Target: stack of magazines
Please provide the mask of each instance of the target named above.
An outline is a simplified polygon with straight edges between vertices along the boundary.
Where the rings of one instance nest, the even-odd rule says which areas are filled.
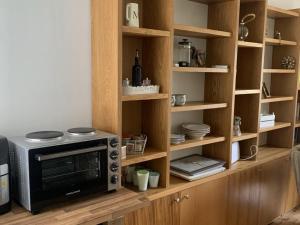
[[[217,173],[223,172],[225,169],[224,165],[226,165],[224,161],[207,158],[197,154],[195,154],[186,157],[174,160],[171,161],[171,174],[178,177],[191,181],[195,180],[216,174]]]
[[[260,114],[260,128],[264,128],[271,127],[275,126],[275,114],[273,113],[271,114]]]

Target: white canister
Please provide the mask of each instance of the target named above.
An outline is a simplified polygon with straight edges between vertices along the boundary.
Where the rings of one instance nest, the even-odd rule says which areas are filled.
[[[160,175],[158,172],[150,172],[149,177],[149,184],[150,188],[157,188],[158,186]]]
[[[139,191],[147,191],[149,176],[149,171],[145,170],[141,170],[137,171],[137,176]]]
[[[126,6],[126,22],[127,26],[134,27],[139,27],[139,7],[137,3],[128,3]]]

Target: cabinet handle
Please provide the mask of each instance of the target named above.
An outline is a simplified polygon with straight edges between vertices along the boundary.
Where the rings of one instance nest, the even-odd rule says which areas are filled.
[[[184,195],[182,198],[182,200],[186,200],[185,199],[187,200],[190,199],[190,195],[188,194]]]
[[[180,203],[181,199],[179,198],[175,198],[174,201],[176,203]]]

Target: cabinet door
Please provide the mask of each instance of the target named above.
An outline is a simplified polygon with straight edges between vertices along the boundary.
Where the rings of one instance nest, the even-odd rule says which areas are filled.
[[[175,201],[179,196],[179,194],[175,194],[153,201],[150,206],[136,211],[129,214],[124,217],[124,225],[179,225],[179,204]]]
[[[259,225],[266,225],[270,223],[277,217],[281,215],[284,211],[285,204],[286,194],[288,188],[289,166],[289,157],[285,157],[263,165],[258,168],[261,170],[261,176],[260,183],[261,181],[260,196],[260,206]]]
[[[228,177],[224,177],[186,190],[181,193],[180,214],[180,225],[226,225],[226,217],[228,190]]]
[[[299,196],[297,190],[296,179],[293,167],[291,160],[290,159],[289,166],[289,184],[287,192],[287,196],[286,203],[285,212],[287,212],[291,210],[297,206],[298,206],[300,202],[299,200]]]
[[[260,188],[259,175],[258,168],[256,167],[241,172],[230,175],[229,180],[229,193],[228,216],[228,225],[258,225],[259,207],[259,196]]]

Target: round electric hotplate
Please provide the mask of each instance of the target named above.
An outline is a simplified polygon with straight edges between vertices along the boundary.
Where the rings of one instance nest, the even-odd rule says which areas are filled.
[[[26,134],[26,138],[33,141],[43,141],[54,140],[58,140],[65,135],[63,134],[65,133],[58,131],[37,131],[39,132],[34,132]]]
[[[96,129],[87,127],[77,127],[79,128],[74,128],[67,130],[67,132],[73,135],[94,135],[96,131]]]

